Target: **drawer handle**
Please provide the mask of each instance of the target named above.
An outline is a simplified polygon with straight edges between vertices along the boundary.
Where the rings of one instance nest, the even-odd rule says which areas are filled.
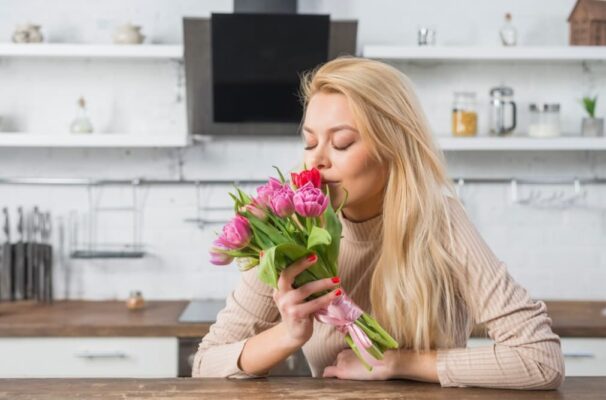
[[[123,352],[82,352],[75,355],[79,358],[90,359],[123,359],[128,358],[127,354]]]
[[[566,352],[563,354],[565,358],[595,358],[595,356],[593,353],[585,352]]]

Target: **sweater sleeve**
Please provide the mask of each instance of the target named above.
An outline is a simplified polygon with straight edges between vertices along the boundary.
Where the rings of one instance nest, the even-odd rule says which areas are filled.
[[[471,222],[458,200],[450,199],[451,219],[457,255],[467,268],[467,274],[477,308],[474,323],[484,325],[490,338],[494,340],[494,345],[475,348],[437,349],[437,371],[441,387],[464,387],[469,386],[518,389],[555,389],[564,381],[564,361],[560,345],[560,339],[551,329],[552,320],[548,317],[545,302],[532,300],[527,291],[510,276],[504,263],[497,259]]]
[[[251,269],[241,274],[239,283],[234,291],[228,296],[225,308],[218,313],[216,322],[210,328],[208,334],[203,337],[193,361],[192,377],[251,378],[260,376],[247,374],[240,369],[238,365],[239,358],[247,339],[277,324],[279,319],[279,312],[273,299],[273,289],[260,281],[256,275],[257,269]]]

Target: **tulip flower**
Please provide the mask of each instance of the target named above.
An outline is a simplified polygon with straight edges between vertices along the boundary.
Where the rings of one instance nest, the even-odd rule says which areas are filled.
[[[294,193],[290,187],[286,183],[281,189],[274,192],[270,200],[270,204],[271,208],[276,215],[280,217],[288,217],[293,214],[295,210],[293,200]]]
[[[240,249],[247,246],[250,242],[252,238],[251,228],[247,219],[240,215],[236,215],[228,224],[223,227],[223,232],[217,240],[222,246],[228,249]]]
[[[327,208],[329,199],[321,190],[313,186],[312,182],[307,182],[304,186],[298,189],[293,196],[293,201],[296,212],[303,217],[320,217],[326,208]]]
[[[233,257],[223,253],[218,250],[227,250],[227,248],[217,240],[214,240],[210,252],[210,262],[215,265],[228,265],[233,261]]]
[[[270,178],[268,183],[258,187],[257,190],[257,194],[256,201],[259,205],[264,206],[271,207],[271,199],[276,191],[281,190],[283,186],[280,181],[272,177]]]
[[[291,173],[291,179],[293,183],[296,188],[300,188],[304,186],[310,181],[315,188],[320,188],[321,184],[321,176],[319,170],[315,168],[310,169],[312,170],[305,170],[299,173]]]
[[[267,212],[258,206],[257,205],[255,200],[254,199],[252,204],[248,204],[244,207],[246,211],[247,211],[255,217],[262,221],[268,220],[267,219]]]

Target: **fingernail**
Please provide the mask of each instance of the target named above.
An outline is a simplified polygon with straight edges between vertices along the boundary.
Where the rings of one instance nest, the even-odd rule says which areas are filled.
[[[315,254],[311,254],[307,256],[307,259],[309,262],[313,262],[317,260],[317,255]]]
[[[338,277],[333,277],[331,280],[332,282],[336,284],[340,282],[340,278]]]
[[[336,297],[337,296],[341,296],[342,295],[342,291],[341,289],[337,289],[335,292]]]

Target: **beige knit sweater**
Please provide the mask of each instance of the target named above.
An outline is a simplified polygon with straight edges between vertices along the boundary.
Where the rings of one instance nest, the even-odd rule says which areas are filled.
[[[474,227],[458,201],[449,198],[451,218],[457,254],[466,267],[480,315],[473,316],[475,324],[483,324],[494,344],[484,347],[466,348],[466,340],[471,333],[466,331],[455,348],[437,349],[437,371],[440,383],[443,387],[458,387],[473,386],[498,388],[549,389],[558,387],[564,378],[564,364],[558,336],[551,331],[551,320],[548,316],[544,302],[533,300],[525,289],[515,282],[507,272],[506,265],[495,256]],[[193,377],[215,377],[244,378],[251,377],[240,370],[236,364],[247,339],[277,324],[281,318],[272,298],[273,289],[257,280],[255,268],[242,274],[239,284],[227,299],[226,307],[218,315],[217,319],[201,342],[193,364]],[[369,287],[372,271],[377,259],[381,233],[381,216],[359,223],[348,221],[340,214],[343,230],[339,260],[339,272],[344,290],[365,312],[370,310]],[[314,377],[321,377],[325,367],[333,364],[338,353],[347,347],[342,335],[331,326],[314,321],[314,332],[312,337],[302,348]]]

